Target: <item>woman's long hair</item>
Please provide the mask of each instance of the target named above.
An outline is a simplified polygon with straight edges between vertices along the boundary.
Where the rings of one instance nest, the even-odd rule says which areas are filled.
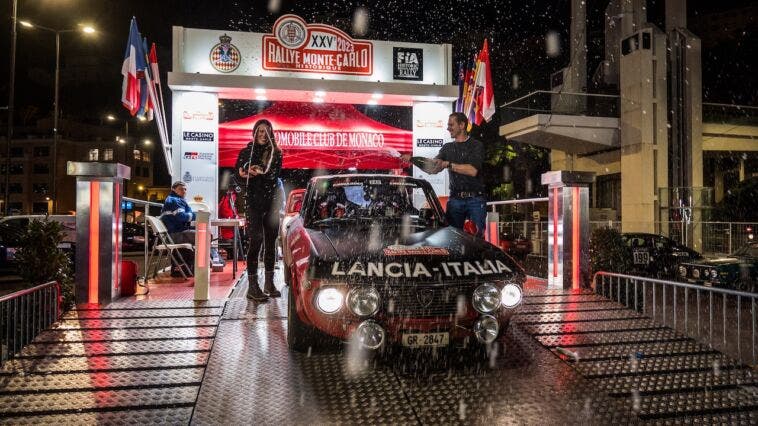
[[[276,141],[272,125],[270,121],[265,119],[259,119],[255,124],[252,131],[253,139],[253,144],[251,147],[251,159],[252,157],[252,150],[257,141],[257,131],[259,126],[263,125],[267,125],[268,127],[266,132],[267,140],[269,147],[263,155],[262,159],[265,166],[264,174],[268,172],[275,153],[279,152],[280,150]]]

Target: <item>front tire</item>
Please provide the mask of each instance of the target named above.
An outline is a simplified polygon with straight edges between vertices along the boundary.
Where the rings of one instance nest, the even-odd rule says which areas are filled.
[[[296,307],[295,297],[293,293],[293,285],[288,285],[288,304],[287,341],[289,349],[298,352],[308,352],[308,350],[316,349],[316,334],[318,333],[314,328],[307,325],[299,318]]]

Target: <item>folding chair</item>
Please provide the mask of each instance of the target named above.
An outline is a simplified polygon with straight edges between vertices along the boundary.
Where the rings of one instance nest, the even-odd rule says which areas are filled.
[[[160,268],[161,260],[165,252],[167,254],[166,259],[178,265],[180,272],[185,279],[192,275],[192,271],[178,250],[181,249],[187,249],[194,252],[194,248],[192,244],[188,243],[178,244],[173,242],[164,224],[158,217],[150,216],[145,216],[156,237],[148,261],[148,267],[150,267],[153,256],[157,254],[158,257],[155,263],[153,278],[155,278]],[[146,271],[145,277],[149,277],[149,271]]]

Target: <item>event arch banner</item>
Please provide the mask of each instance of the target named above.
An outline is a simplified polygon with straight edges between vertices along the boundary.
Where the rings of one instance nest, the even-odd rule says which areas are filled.
[[[396,128],[372,119],[363,114],[352,105],[284,102],[277,102],[259,114],[242,119],[219,124],[219,167],[234,167],[238,154],[252,140],[252,129],[256,121],[265,119],[271,122],[275,132],[276,140],[283,152],[283,167],[293,169],[330,169],[334,170],[354,168],[358,170],[377,169],[400,169],[408,166],[398,158],[403,154],[411,154],[413,149],[413,132]]]

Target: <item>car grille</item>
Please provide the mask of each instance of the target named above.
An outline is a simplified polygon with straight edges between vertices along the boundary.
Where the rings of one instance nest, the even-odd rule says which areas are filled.
[[[470,285],[437,285],[433,286],[427,285],[417,285],[410,284],[385,289],[383,297],[383,307],[388,316],[398,317],[421,318],[448,316],[455,316],[459,311],[460,304],[461,313],[465,312],[469,295]]]

